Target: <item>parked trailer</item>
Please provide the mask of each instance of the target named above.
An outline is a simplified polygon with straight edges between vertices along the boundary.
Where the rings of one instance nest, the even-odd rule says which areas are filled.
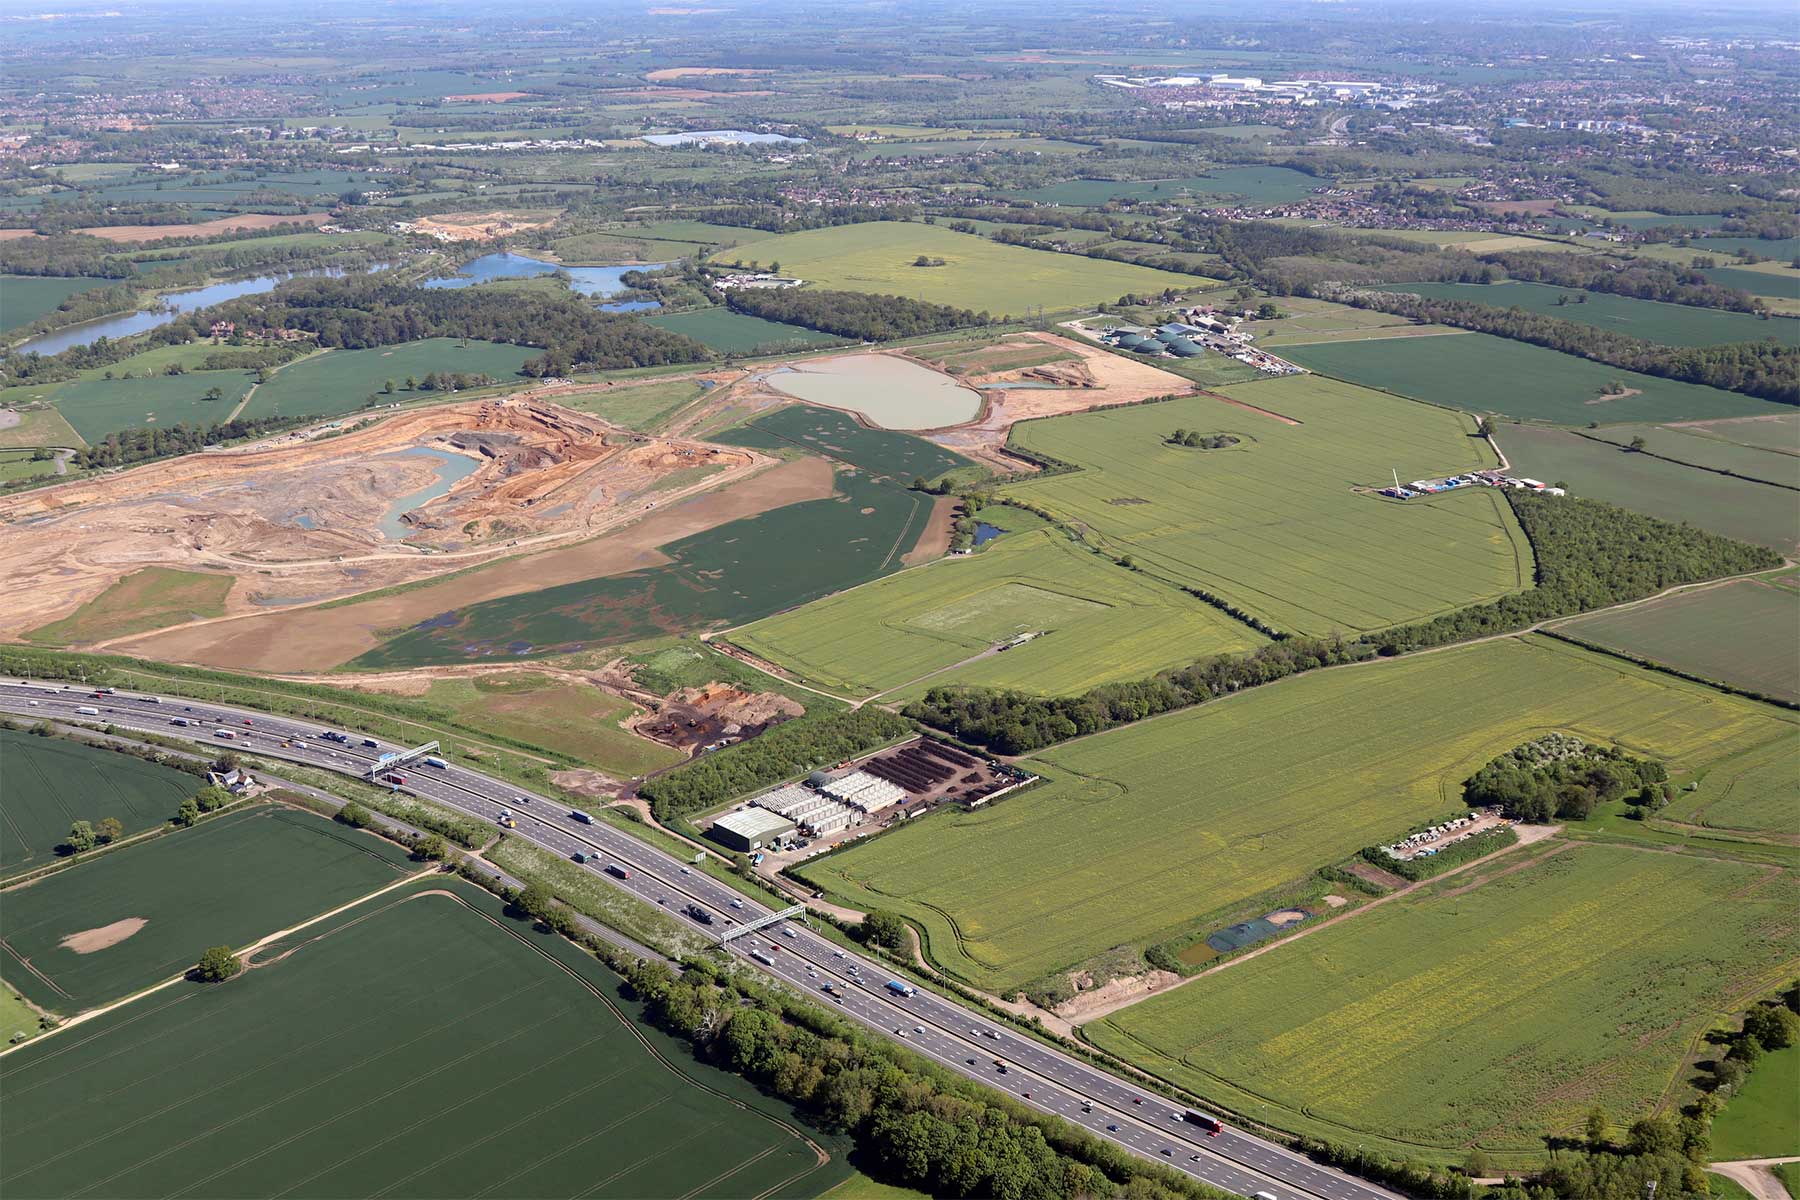
[[[1209,1136],[1218,1137],[1223,1131],[1223,1126],[1221,1122],[1210,1116],[1190,1110],[1186,1110],[1183,1115],[1184,1121],[1198,1126],[1207,1132]]]

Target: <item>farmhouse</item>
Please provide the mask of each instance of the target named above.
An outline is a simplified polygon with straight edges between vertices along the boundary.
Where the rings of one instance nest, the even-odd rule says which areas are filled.
[[[759,808],[746,808],[721,816],[709,827],[708,834],[716,841],[734,850],[747,852],[759,850],[791,837],[798,831],[793,822],[775,813]]]

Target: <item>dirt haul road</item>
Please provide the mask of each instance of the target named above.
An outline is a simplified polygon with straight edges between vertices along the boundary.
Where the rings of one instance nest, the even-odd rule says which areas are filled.
[[[363,601],[330,607],[308,606],[197,623],[154,634],[105,644],[109,650],[163,660],[270,673],[296,673],[330,669],[378,646],[384,632],[410,627],[439,614],[474,603],[657,565],[669,561],[656,547],[727,522],[802,501],[830,497],[835,479],[829,462],[810,458],[773,466],[739,482],[674,503],[608,535],[561,548],[508,558],[450,578]]]
[[[14,599],[0,614],[0,636],[14,636],[68,614],[129,572],[151,565],[229,573],[238,579],[227,601],[227,615],[338,598],[454,571],[534,545],[586,538],[696,489],[716,487],[774,461],[756,452],[683,439],[643,437],[545,400],[515,399],[442,406],[399,414],[341,436],[316,439],[285,437],[239,450],[200,454],[33,491],[0,502],[0,589]],[[439,497],[441,470],[469,471]]]

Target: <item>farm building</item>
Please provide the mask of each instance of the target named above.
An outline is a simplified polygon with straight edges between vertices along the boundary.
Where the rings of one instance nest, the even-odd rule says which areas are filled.
[[[716,841],[734,850],[749,852],[758,850],[793,836],[798,831],[795,823],[775,813],[759,808],[746,808],[721,816],[709,827],[708,834]]]

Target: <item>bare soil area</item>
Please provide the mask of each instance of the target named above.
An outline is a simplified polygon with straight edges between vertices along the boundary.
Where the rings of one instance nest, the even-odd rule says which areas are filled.
[[[61,947],[83,955],[109,948],[122,942],[138,932],[148,924],[146,919],[133,917],[119,920],[104,926],[68,935],[60,941]]]
[[[913,566],[933,561],[943,556],[948,551],[954,532],[955,511],[959,502],[958,498],[951,496],[942,496],[935,499],[926,528],[913,548],[902,559],[904,566]]]
[[[694,751],[710,746],[730,744],[752,738],[774,725],[804,714],[804,708],[798,703],[773,691],[754,693],[723,683],[711,683],[704,687],[679,690],[661,701],[651,701],[647,711],[627,720],[624,725],[633,733],[682,750]]]
[[[1027,335],[1076,356],[1076,360],[1000,373],[992,378],[963,378],[959,380],[979,389],[994,382],[1026,380],[1055,383],[1057,388],[984,389],[984,410],[974,422],[925,435],[939,444],[1009,474],[1028,469],[1021,461],[1000,452],[1013,425],[1020,420],[1082,412],[1098,407],[1140,401],[1158,395],[1186,395],[1196,390],[1192,382],[1145,363],[1122,358],[1104,349],[1055,334],[1037,332]]]
[[[496,211],[487,213],[447,213],[421,218],[411,224],[414,231],[450,241],[491,241],[506,235],[549,227],[559,214],[553,211],[515,212]]]
[[[326,671],[376,647],[385,631],[411,626],[436,615],[473,603],[656,565],[668,560],[656,547],[730,521],[801,501],[830,497],[834,480],[831,465],[820,459],[801,459],[769,468],[729,486],[658,506],[654,512],[608,535],[546,551],[518,555],[421,586],[338,607],[309,606],[200,623],[113,644],[120,651],[159,659],[284,674]],[[697,486],[710,487],[717,477]]]
[[[1095,1012],[1110,1012],[1154,994],[1180,981],[1182,977],[1174,972],[1157,969],[1139,975],[1114,979],[1099,987],[1079,992],[1076,996],[1053,1009],[1054,1014],[1074,1024],[1084,1023]]]
[[[447,102],[483,102],[496,103],[529,97],[531,93],[512,91],[491,92],[453,95],[442,97]]]
[[[0,636],[15,635],[66,615],[133,570],[150,565],[228,573],[238,578],[226,616],[329,600],[443,574],[499,557],[521,545],[586,537],[682,496],[658,488],[671,474],[697,467],[723,467],[726,480],[772,461],[754,451],[630,433],[594,417],[531,397],[420,409],[319,441],[287,437],[232,451],[198,454],[0,499],[0,590],[16,598],[0,615]],[[434,486],[443,457],[412,452],[422,448],[474,460],[479,465],[444,494],[398,516],[404,538],[390,538],[394,509]],[[717,487],[722,475],[714,471],[704,485]]]
[[[266,229],[285,224],[317,226],[330,220],[329,212],[292,215],[246,214],[199,223],[168,225],[136,225],[89,227],[76,231],[115,242],[146,242],[169,238],[205,237],[234,231]]]

